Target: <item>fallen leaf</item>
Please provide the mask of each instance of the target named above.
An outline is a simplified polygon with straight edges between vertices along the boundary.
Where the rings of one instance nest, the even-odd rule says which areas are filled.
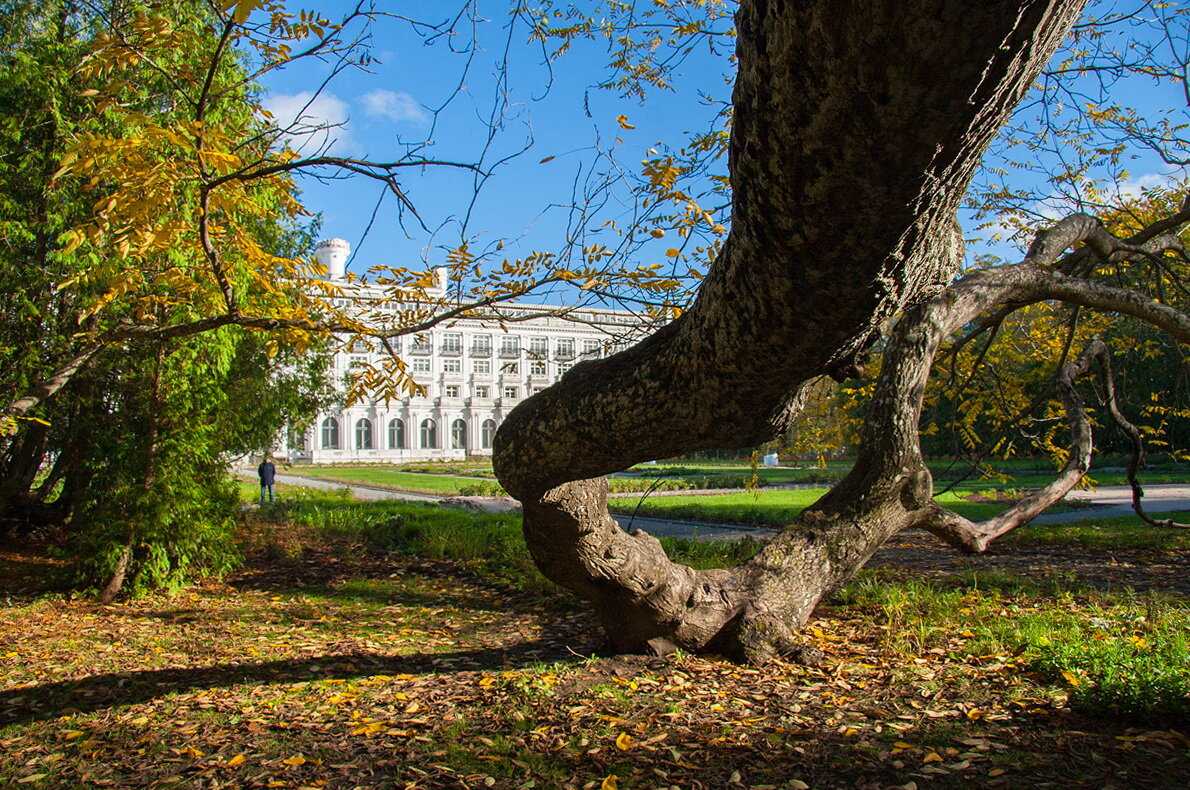
[[[621,733],[616,739],[615,744],[618,750],[625,751],[631,749],[633,742],[631,736],[627,733]]]

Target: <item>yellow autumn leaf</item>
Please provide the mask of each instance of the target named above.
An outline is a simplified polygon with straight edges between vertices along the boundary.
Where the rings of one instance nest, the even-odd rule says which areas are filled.
[[[68,731],[63,736],[68,740],[76,739],[84,735],[84,732],[80,730],[74,730]]]
[[[1067,670],[1062,670],[1061,673],[1064,679],[1073,686],[1078,686],[1080,682],[1078,677],[1072,673]]]
[[[924,764],[925,763],[942,762],[943,758],[936,752],[929,752],[923,759]]]
[[[293,766],[300,766],[306,763],[308,761],[302,755],[298,754],[281,761],[286,765]]]
[[[242,764],[247,760],[243,754],[237,754],[228,760],[226,764],[229,767],[235,767]]]
[[[618,790],[618,775],[612,774],[603,779],[600,786],[601,790]]]
[[[617,116],[616,120],[621,128],[630,130],[635,128],[635,126],[629,123],[626,115],[621,114]]]
[[[630,735],[626,732],[620,734],[616,739],[615,744],[618,750],[625,751],[631,749],[633,741]]]
[[[680,249],[672,248],[667,249],[665,254],[667,257],[674,258],[678,257],[680,254]]]

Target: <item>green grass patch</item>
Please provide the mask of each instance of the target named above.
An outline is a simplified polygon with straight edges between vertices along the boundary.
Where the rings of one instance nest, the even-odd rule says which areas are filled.
[[[708,478],[725,477],[747,479],[754,475],[766,484],[813,483],[834,483],[841,479],[851,467],[850,462],[832,462],[827,468],[807,467],[803,468],[767,467],[759,466],[754,469],[749,464],[729,463],[718,464],[708,463],[698,463],[638,465],[629,470],[630,474],[646,479],[659,478]]]
[[[627,498],[614,500],[608,504],[616,512],[684,520],[777,527],[787,524],[796,518],[798,514],[824,494],[826,489],[799,489],[795,490],[765,490],[724,494],[689,496],[678,495],[650,498],[643,500]],[[973,520],[987,519],[1004,509],[1001,505],[970,502],[961,498],[957,493],[946,493],[937,498],[940,503]]]
[[[1010,674],[1026,671],[1040,672],[1048,681],[1066,689],[1071,703],[1090,714],[1122,716],[1146,725],[1190,720],[1190,605],[1157,595],[1109,594],[1073,585],[1059,575],[1040,583],[1005,574],[975,574],[943,581],[887,580],[882,572],[871,572],[848,585],[837,596],[838,603],[861,610],[884,630],[883,648],[907,657],[935,654],[994,662]]]
[[[293,470],[295,474],[328,481],[362,485],[385,489],[440,495],[458,495],[475,488],[494,485],[492,480],[443,474],[417,473],[377,467],[304,467]]]
[[[486,514],[446,508],[437,505],[396,501],[364,502],[323,498],[283,503],[273,514],[300,528],[310,529],[326,537],[357,541],[373,551],[391,551],[431,559],[448,560],[477,573],[524,592],[539,592],[553,588],[535,568],[525,546],[519,514]]]
[[[997,544],[1006,546],[1021,545],[1067,547],[1079,547],[1094,550],[1128,549],[1135,550],[1167,550],[1190,549],[1190,530],[1156,527],[1145,524],[1135,516],[1096,518],[1092,509],[1087,511],[1087,519],[1060,524],[1029,524],[998,539]],[[1158,518],[1172,518],[1183,523],[1190,522],[1190,512],[1150,514]]]

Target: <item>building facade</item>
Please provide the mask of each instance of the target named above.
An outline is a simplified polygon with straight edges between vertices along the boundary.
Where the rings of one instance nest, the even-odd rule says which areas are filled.
[[[502,311],[517,316],[517,322],[501,324],[477,318],[457,319],[426,332],[394,339],[391,347],[405,362],[407,373],[426,390],[423,395],[404,395],[398,399],[361,402],[320,413],[305,435],[289,437],[286,456],[292,461],[315,463],[391,463],[454,460],[490,456],[494,434],[508,412],[523,399],[550,386],[578,362],[602,357],[619,349],[641,324],[640,316],[625,310],[585,309],[563,317],[549,315],[556,307],[517,303]],[[333,356],[333,378],[345,386],[354,371],[379,362],[380,352],[350,345]],[[320,243],[315,251],[333,279],[342,279],[350,247],[344,240],[332,239]],[[525,321],[536,311],[542,317]]]

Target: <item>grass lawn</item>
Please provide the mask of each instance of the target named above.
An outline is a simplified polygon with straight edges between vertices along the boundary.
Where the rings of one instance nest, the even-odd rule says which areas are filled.
[[[824,493],[825,489],[767,490],[762,489],[757,491],[697,496],[672,495],[645,498],[643,502],[636,498],[611,499],[610,505],[617,512],[686,520],[744,524],[759,526],[779,526],[789,522]],[[953,493],[940,495],[938,502],[969,518],[976,519],[988,518],[1004,509],[1001,505],[970,502]]]
[[[1154,595],[1106,595],[1061,579],[1040,583],[1008,576],[915,578],[907,573],[867,572],[825,604],[802,636],[828,654],[826,667],[742,667],[711,657],[599,657],[599,633],[581,605],[531,576],[515,516],[480,517],[407,503],[357,503],[325,495],[250,512],[242,538],[249,566],[225,581],[105,607],[84,596],[0,595],[0,786],[19,788],[161,787],[166,788],[617,788],[890,788],[1119,787],[1182,788],[1190,765],[1190,655],[1190,613],[1185,602]]]
[[[420,472],[410,472],[381,467],[323,467],[307,466],[292,470],[293,474],[336,482],[351,483],[380,488],[430,494],[457,495],[462,491],[477,487],[491,487],[495,482],[489,479]]]
[[[754,470],[748,464],[714,464],[698,463],[674,465],[669,464],[639,465],[630,470],[634,474],[649,477],[680,477],[718,475],[748,476],[754,473],[768,484],[809,483],[832,483],[842,478],[850,468],[850,462],[829,462],[827,468],[778,468],[760,467]],[[975,490],[999,488],[1038,488],[1051,481],[1055,473],[1042,461],[1031,459],[1011,462],[997,461],[994,465],[1001,477],[984,478],[974,475],[955,486],[960,490]],[[1140,473],[1142,483],[1178,483],[1190,481],[1190,468],[1164,465]],[[929,466],[936,479],[936,487],[941,488],[967,470],[966,465],[932,461]],[[1091,485],[1127,485],[1127,475],[1122,472],[1104,472],[1092,468],[1089,478]]]

